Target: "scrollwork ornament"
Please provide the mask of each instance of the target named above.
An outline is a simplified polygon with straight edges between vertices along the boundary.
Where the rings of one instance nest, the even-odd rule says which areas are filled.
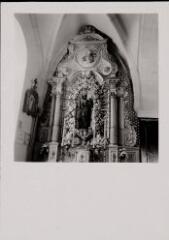
[[[113,77],[115,77],[118,71],[118,67],[116,63],[114,61],[112,64],[112,73]]]
[[[111,62],[109,62],[104,59],[102,59],[98,67],[98,69],[101,73],[102,74],[105,76],[107,76],[111,73],[112,69],[112,65],[109,63]]]
[[[121,149],[119,155],[119,160],[122,162],[127,162],[128,158],[128,152],[127,154],[126,149]]]

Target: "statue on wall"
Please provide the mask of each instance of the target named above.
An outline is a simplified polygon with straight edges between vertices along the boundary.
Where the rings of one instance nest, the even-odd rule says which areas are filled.
[[[127,118],[125,121],[125,130],[124,141],[126,146],[135,146],[137,139],[136,130],[135,132],[134,126],[131,125],[129,120]]]
[[[87,89],[82,89],[82,90],[79,95],[77,99],[76,100],[75,118],[75,128],[78,129],[88,129],[90,127],[92,114],[93,105],[93,101],[90,97],[90,99],[87,99]]]
[[[24,100],[23,111],[24,112],[29,116],[29,115],[33,117],[36,117],[38,112],[38,107],[39,97],[37,91],[37,79],[34,79],[32,85],[32,87],[26,91]]]

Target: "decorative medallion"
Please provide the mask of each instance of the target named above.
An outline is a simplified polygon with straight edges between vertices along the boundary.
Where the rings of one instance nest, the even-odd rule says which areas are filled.
[[[106,76],[110,74],[112,70],[112,68],[111,64],[107,61],[103,59],[101,60],[101,64],[99,64],[99,70],[102,74]]]
[[[99,57],[99,53],[97,48],[91,47],[85,47],[87,46],[80,48],[77,54],[77,60],[79,64],[83,67],[88,68],[93,67],[96,63]]]

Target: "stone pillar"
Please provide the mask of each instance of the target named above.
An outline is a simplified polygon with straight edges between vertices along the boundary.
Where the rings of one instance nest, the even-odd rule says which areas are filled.
[[[52,100],[50,112],[49,128],[48,137],[48,142],[52,141],[51,140],[52,127],[54,114],[54,110],[56,98],[56,95],[52,93]]]
[[[110,104],[110,118],[109,122],[110,122],[109,126],[110,130],[110,145],[118,145],[118,123],[119,119],[118,114],[118,101],[117,97],[116,84],[118,79],[113,79],[111,80],[110,89],[110,100],[109,98]]]
[[[124,100],[122,96],[120,96],[119,99],[119,144],[122,146],[124,143],[124,136],[123,138],[124,130]]]
[[[61,92],[57,91],[56,94],[55,102],[54,111],[53,121],[51,135],[51,141],[53,142],[57,142],[58,138],[59,128],[60,112],[61,96]]]
[[[53,97],[52,101],[54,101],[52,105],[51,117],[50,121],[51,125],[51,133],[49,138],[50,138],[49,142],[49,146],[48,161],[54,162],[57,161],[58,153],[59,142],[58,141],[59,135],[59,131],[60,113],[61,99],[62,89],[62,85],[65,79],[64,77],[53,77],[49,82],[52,86],[52,91]]]
[[[109,95],[109,155],[109,162],[118,162],[118,153],[119,135],[119,125],[118,127],[119,121],[118,103],[117,94],[117,84],[119,81],[119,79],[115,78],[113,78],[109,80],[109,88],[110,86]]]
[[[110,145],[118,145],[118,112],[117,99],[116,95],[111,93],[110,96]]]
[[[125,96],[129,95],[128,94],[125,88],[125,87],[122,86],[118,88],[119,105],[119,110],[118,108],[119,114],[119,143],[122,147],[124,144],[124,112]]]

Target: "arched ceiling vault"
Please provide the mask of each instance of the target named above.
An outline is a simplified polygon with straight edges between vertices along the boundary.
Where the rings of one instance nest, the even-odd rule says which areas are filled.
[[[40,53],[42,59],[43,67],[41,74],[44,81],[51,77],[59,61],[66,52],[68,41],[72,39],[78,32],[82,25],[92,25],[96,28],[110,37],[117,46],[122,57],[127,61],[130,71],[132,79],[134,92],[134,107],[137,112],[143,112],[139,115],[150,116],[157,116],[158,112],[157,104],[158,88],[158,64],[157,57],[158,45],[157,38],[157,17],[152,14],[144,16],[143,14],[29,14],[32,27],[37,48]],[[26,39],[28,32],[32,30],[28,28],[23,20],[21,25]],[[151,99],[147,90],[147,86],[151,93]]]
[[[136,63],[135,64],[134,60],[131,55],[127,52],[125,44],[126,40],[126,34],[125,28],[122,24],[122,19],[120,22],[118,15],[96,14],[64,14],[66,15],[52,16],[52,19],[52,25],[45,27],[51,28],[48,35],[49,39],[48,40],[48,45],[44,46],[45,47],[44,52],[46,53],[45,60],[46,76],[48,77],[52,76],[54,70],[57,64],[65,53],[66,52],[67,42],[73,38],[77,34],[79,30],[82,25],[92,25],[110,37],[115,43],[119,49],[122,56],[127,60],[131,73],[133,81],[133,85],[135,97],[135,109],[137,110],[139,107],[140,98],[139,85],[140,85],[139,80]],[[37,21],[39,25],[40,33],[43,38],[42,42],[47,42],[46,35],[42,32],[44,29],[43,18],[47,16],[37,15]]]

